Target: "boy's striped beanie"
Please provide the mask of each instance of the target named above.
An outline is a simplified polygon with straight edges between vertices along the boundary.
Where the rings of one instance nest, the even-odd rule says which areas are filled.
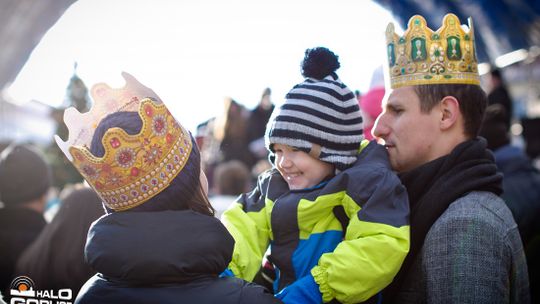
[[[303,82],[293,87],[291,91],[287,94],[285,103],[274,112],[267,127],[265,139],[267,148],[273,153],[273,144],[283,144],[296,148],[309,154],[313,157],[335,165],[338,170],[343,170],[349,167],[355,162],[363,136],[362,119],[357,99],[348,87],[340,81],[333,71],[322,79],[318,79],[310,77]]]

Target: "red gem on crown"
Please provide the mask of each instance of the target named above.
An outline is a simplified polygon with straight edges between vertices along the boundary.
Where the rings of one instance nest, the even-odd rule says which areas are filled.
[[[172,134],[168,133],[167,132],[166,139],[167,144],[171,144],[173,140],[173,138]]]
[[[118,138],[115,137],[111,139],[110,142],[110,143],[113,148],[117,148],[120,147],[121,144]]]
[[[133,167],[130,172],[131,176],[137,176],[139,173],[139,169],[137,167]]]
[[[147,106],[146,105],[145,110],[146,115],[150,117],[153,116],[153,110],[151,106]]]

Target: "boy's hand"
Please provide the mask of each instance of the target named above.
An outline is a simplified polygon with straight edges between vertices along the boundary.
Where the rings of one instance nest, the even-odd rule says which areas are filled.
[[[282,291],[275,295],[279,299],[287,304],[299,303],[297,304],[312,303],[322,303],[322,295],[319,290],[319,286],[314,280],[313,276],[309,274],[290,285],[284,288]]]

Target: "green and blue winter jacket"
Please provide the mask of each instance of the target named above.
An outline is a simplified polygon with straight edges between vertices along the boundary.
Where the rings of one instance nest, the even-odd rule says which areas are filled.
[[[409,207],[407,193],[397,176],[391,170],[387,154],[384,148],[372,141],[361,151],[355,164],[332,178],[312,188],[300,190],[289,190],[287,183],[276,170],[271,170],[260,176],[256,188],[251,192],[243,195],[222,215],[222,220],[235,240],[233,257],[229,267],[235,276],[251,281],[260,269],[262,259],[269,246],[271,259],[276,269],[275,292],[284,291],[295,283],[308,284],[299,286],[300,293],[308,293],[307,297],[328,302],[335,299],[343,303],[356,303],[364,301],[375,295],[390,283],[398,271],[409,249]]]

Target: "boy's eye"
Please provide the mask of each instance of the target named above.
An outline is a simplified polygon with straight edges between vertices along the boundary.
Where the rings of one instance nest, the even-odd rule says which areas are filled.
[[[296,148],[291,148],[291,151],[294,152],[299,152],[300,150]]]

